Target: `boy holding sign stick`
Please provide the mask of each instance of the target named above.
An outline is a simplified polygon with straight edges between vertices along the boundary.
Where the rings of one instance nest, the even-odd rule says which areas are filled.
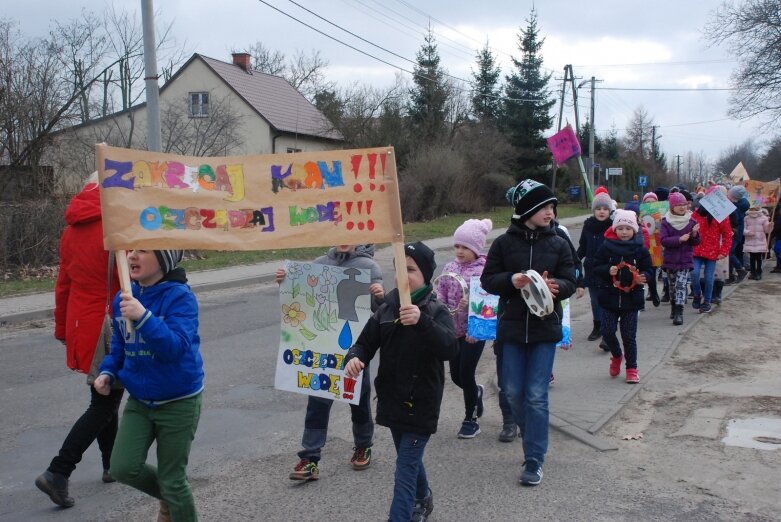
[[[299,461],[288,477],[292,480],[317,480],[319,476],[319,464],[322,449],[326,442],[331,407],[334,401],[326,398],[309,396],[307,406],[304,431],[302,438],[302,450],[298,452]],[[329,250],[327,254],[314,260],[314,263],[348,268],[348,267],[371,270],[371,283],[369,290],[372,296],[372,310],[375,310],[384,298],[384,292],[380,267],[373,259],[373,245],[337,245]],[[350,404],[355,447],[350,462],[354,470],[363,470],[370,466],[374,429],[371,410],[371,385],[368,370],[364,375],[362,383],[360,401],[358,405]],[[286,278],[285,268],[279,268],[276,273],[276,280],[278,284]]]
[[[408,522],[412,520],[425,520],[433,510],[433,498],[423,463],[423,453],[431,435],[436,432],[444,386],[444,361],[455,357],[458,349],[452,317],[444,304],[437,300],[431,282],[436,265],[433,251],[421,242],[404,245],[406,271],[399,280],[407,276],[411,303],[404,303],[403,291],[393,290],[365,326],[358,339],[346,356],[345,375],[355,379],[361,372],[368,373],[367,366],[379,349],[382,353],[375,385],[377,396],[377,423],[390,428],[397,454],[393,500],[390,507],[389,520],[393,522]],[[401,280],[398,287],[406,286]]]

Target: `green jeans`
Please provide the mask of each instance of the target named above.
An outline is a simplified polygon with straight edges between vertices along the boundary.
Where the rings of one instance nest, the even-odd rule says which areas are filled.
[[[164,404],[157,408],[148,408],[133,398],[129,398],[121,419],[112,454],[110,473],[118,481],[164,501],[168,504],[173,520],[177,522],[197,521],[197,516],[193,496],[185,474],[191,446],[198,424],[201,410],[202,394]],[[146,463],[149,448],[156,439],[157,445],[157,468]]]

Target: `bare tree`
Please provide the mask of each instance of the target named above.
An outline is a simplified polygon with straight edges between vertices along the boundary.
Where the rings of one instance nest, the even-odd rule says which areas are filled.
[[[194,117],[189,114],[189,104],[187,99],[177,100],[164,106],[161,112],[161,124],[163,151],[190,156],[223,156],[231,154],[243,146],[243,119],[239,112],[231,105],[229,99],[217,97],[212,91],[209,95],[209,114],[203,117]]]
[[[635,110],[626,130],[624,141],[626,150],[640,159],[645,159],[652,158],[652,133],[653,119],[649,116],[647,110],[641,106]]]
[[[247,52],[251,55],[252,65],[252,69],[268,74],[279,76],[283,74],[287,68],[285,54],[277,50],[272,50],[264,46],[262,42],[258,41],[248,47]]]
[[[738,67],[732,74],[732,82],[735,89],[730,98],[731,105],[730,115],[740,118],[749,118],[756,115],[762,115],[772,122],[777,122],[781,116],[781,0],[747,0],[743,2],[723,2],[719,8],[715,10],[705,28],[706,39],[713,45],[726,44],[729,50],[738,60]]]
[[[722,175],[726,175],[730,174],[737,164],[742,162],[751,177],[756,172],[760,160],[756,152],[756,146],[750,138],[740,145],[733,146],[723,152],[715,163],[714,170],[716,174]]]

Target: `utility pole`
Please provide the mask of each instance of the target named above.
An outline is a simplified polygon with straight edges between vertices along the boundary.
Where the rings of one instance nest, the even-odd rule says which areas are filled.
[[[570,84],[572,92],[575,121],[575,129],[576,137],[579,133],[579,116],[578,109],[577,90],[574,83],[574,75],[571,64],[564,65],[564,77],[562,83],[560,103],[557,131],[561,130],[563,126],[563,116],[564,102],[568,83]],[[553,170],[552,181],[552,190],[555,191],[556,181],[556,167],[555,163],[551,165]]]
[[[153,0],[142,0],[141,4],[142,14],[143,42],[144,47],[145,81],[147,108],[148,150],[161,152],[161,131],[159,101],[159,89],[156,57]]]
[[[677,179],[677,183],[680,184],[680,173],[681,159],[681,155],[676,155],[677,162],[676,167]]]

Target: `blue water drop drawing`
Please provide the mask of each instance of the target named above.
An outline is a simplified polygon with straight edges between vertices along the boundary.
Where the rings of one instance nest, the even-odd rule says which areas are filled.
[[[338,340],[339,347],[345,350],[349,349],[352,344],[352,339],[353,339],[349,321],[345,321],[344,325],[339,335]]]

